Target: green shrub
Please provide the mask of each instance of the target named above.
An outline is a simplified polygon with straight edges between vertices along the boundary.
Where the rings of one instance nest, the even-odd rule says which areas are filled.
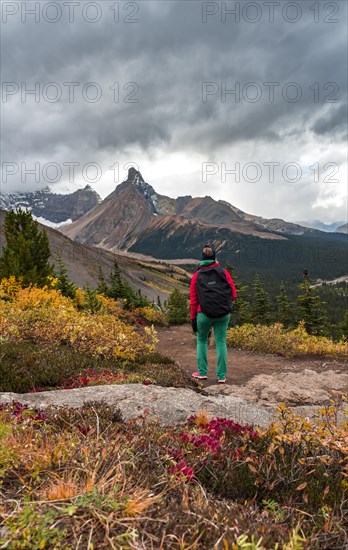
[[[143,354],[135,362],[103,359],[78,352],[66,346],[50,347],[41,347],[35,344],[23,343],[2,343],[0,347],[0,392],[7,392],[24,393],[35,389],[48,390],[60,387],[78,387],[85,384],[74,385],[74,381],[92,371],[96,376],[100,375],[101,379],[96,381],[92,384],[121,383],[141,383],[145,381],[164,386],[189,387],[193,386],[191,379],[173,360],[156,352]],[[108,382],[110,376],[103,376],[106,371],[116,374],[121,374],[120,378]]]
[[[111,361],[102,361],[97,358],[79,353],[65,346],[61,346],[56,348],[46,347],[40,347],[34,344],[22,343],[2,343],[0,347],[0,391],[5,392],[15,392],[22,393],[37,387],[45,389],[53,388],[60,385],[62,377],[72,377],[77,375],[87,369],[92,367],[96,369],[101,368],[115,367],[115,362]]]
[[[165,305],[166,310],[167,320],[170,324],[181,324],[185,323],[189,321],[189,303],[187,294],[181,292],[177,289],[175,289],[170,296]]]

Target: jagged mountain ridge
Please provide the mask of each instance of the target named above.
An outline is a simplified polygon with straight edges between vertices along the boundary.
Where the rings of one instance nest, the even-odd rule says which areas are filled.
[[[79,189],[74,192],[67,194],[59,194],[55,193],[48,187],[38,191],[31,192],[1,193],[0,198],[0,208],[4,210],[13,210],[19,207],[29,209],[35,217],[44,223],[60,224],[69,220],[75,221],[81,217],[100,203],[102,199],[98,194],[90,185],[86,185],[84,189]]]
[[[175,199],[159,194],[143,178],[140,172],[130,167],[127,179],[116,187],[116,189],[97,206],[74,223],[61,229],[67,236],[82,243],[87,243],[114,251],[121,250],[141,252],[138,245],[148,235],[154,243],[154,250],[152,256],[156,257],[156,232],[161,240],[167,238],[185,228],[190,228],[197,238],[210,228],[212,234],[221,229],[228,230],[231,240],[234,234],[249,235],[262,239],[280,240],[285,239],[287,234],[299,235],[316,233],[316,230],[276,219],[268,220],[264,218],[247,214],[225,201],[217,201],[208,196],[202,197],[183,196]],[[185,255],[180,257],[190,257]]]

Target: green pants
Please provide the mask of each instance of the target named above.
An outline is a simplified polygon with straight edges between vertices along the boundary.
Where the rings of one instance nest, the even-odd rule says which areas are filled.
[[[198,312],[197,317],[197,325],[198,329],[197,336],[197,361],[199,373],[203,376],[207,376],[208,372],[208,363],[207,359],[208,355],[208,335],[212,325],[214,328],[214,334],[217,360],[216,371],[216,375],[218,380],[226,379],[227,367],[227,355],[226,334],[230,318],[230,314],[214,319],[209,318],[203,312]]]

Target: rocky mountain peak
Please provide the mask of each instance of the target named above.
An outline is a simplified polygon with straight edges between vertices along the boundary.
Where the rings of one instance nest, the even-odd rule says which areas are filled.
[[[140,171],[133,167],[128,169],[128,175],[126,180],[117,188],[121,193],[124,188],[130,186],[128,185],[134,186],[144,199],[150,208],[151,212],[155,214],[157,213],[156,205],[158,196],[152,186],[145,182]]]
[[[145,183],[145,182],[140,172],[141,171],[136,170],[136,168],[132,167],[128,169],[128,176],[126,182],[129,183],[136,185],[141,186],[141,184]]]

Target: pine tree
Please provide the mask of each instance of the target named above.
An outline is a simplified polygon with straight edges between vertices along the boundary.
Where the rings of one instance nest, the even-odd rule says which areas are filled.
[[[139,288],[136,292],[131,286],[121,275],[120,269],[118,264],[116,260],[114,262],[114,268],[110,276],[110,284],[107,290],[106,295],[116,300],[119,299],[123,299],[127,302],[125,305],[126,309],[131,309],[150,305],[149,300],[142,294]]]
[[[325,321],[324,314],[322,309],[323,303],[314,287],[312,287],[308,272],[306,269],[303,273],[303,281],[299,286],[301,293],[297,296],[298,312],[298,320],[304,320],[304,325],[308,334],[319,335],[323,334],[325,331]]]
[[[57,262],[58,270],[56,274],[58,281],[55,287],[58,291],[59,289],[63,295],[70,298],[74,298],[76,295],[77,286],[69,279],[66,268],[64,264],[60,255],[57,256]]]
[[[101,267],[102,266],[99,266],[98,271],[98,284],[96,288],[97,293],[99,294],[103,294],[104,296],[108,296],[108,287],[107,283],[105,279],[104,273]]]
[[[118,264],[115,259],[113,270],[110,275],[110,283],[107,292],[108,297],[110,297],[116,300],[124,297],[124,289],[122,281],[120,269]]]
[[[254,279],[253,286],[252,314],[253,322],[260,324],[267,324],[270,318],[271,304],[267,293],[263,289],[259,274],[256,274]]]
[[[167,319],[169,323],[174,324],[181,324],[189,321],[189,305],[188,296],[177,289],[175,289],[171,294],[166,303],[166,307]]]
[[[6,242],[2,257],[0,259],[0,279],[13,275],[17,278],[22,278],[22,283],[25,287],[33,283],[42,288],[47,283],[47,278],[53,274],[53,265],[49,264],[50,250],[47,234],[45,230],[40,231],[38,223],[32,217],[31,213],[20,208],[15,211],[8,211],[5,216],[4,227]]]
[[[233,302],[231,318],[231,324],[234,326],[252,322],[252,317],[250,303],[248,299],[248,286],[240,283],[232,265],[226,263],[226,269],[230,274],[232,278],[236,288],[237,294],[237,299]]]
[[[277,297],[278,311],[278,321],[282,323],[285,327],[289,327],[292,315],[292,310],[287,294],[285,284],[282,280],[280,287],[280,291]]]
[[[84,286],[85,296],[85,300],[84,307],[92,313],[96,313],[100,310],[102,306],[102,302],[98,298],[96,290],[91,288],[89,284],[88,283]]]

